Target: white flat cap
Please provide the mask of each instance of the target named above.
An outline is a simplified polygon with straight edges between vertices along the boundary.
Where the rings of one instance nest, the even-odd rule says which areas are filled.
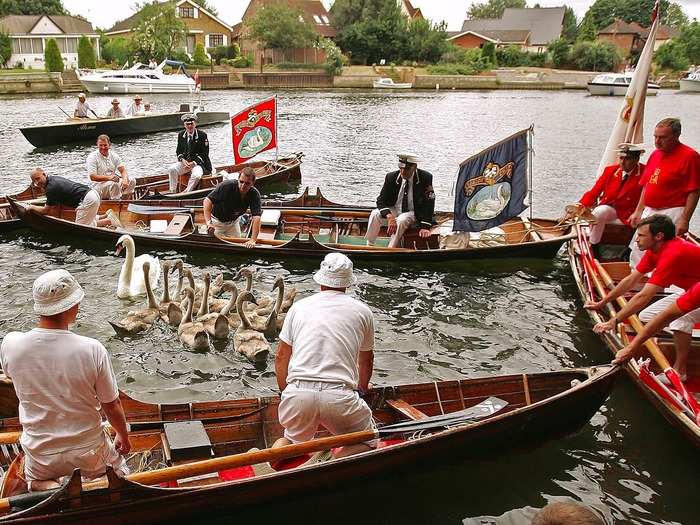
[[[69,309],[81,301],[84,297],[83,289],[75,279],[68,271],[60,269],[47,272],[38,277],[34,282],[33,287],[34,311],[38,314],[44,316],[52,316],[63,312]]]
[[[356,279],[353,273],[353,263],[348,257],[341,253],[334,252],[327,254],[321,264],[320,268],[313,276],[314,281],[320,285],[335,288],[346,288],[356,283]]]

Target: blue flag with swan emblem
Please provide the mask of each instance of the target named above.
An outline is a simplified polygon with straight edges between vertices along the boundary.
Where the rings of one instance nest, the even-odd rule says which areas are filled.
[[[498,226],[523,212],[528,206],[525,202],[528,192],[528,134],[530,130],[525,129],[491,146],[466,160],[460,165],[455,194],[453,231],[477,232]]]

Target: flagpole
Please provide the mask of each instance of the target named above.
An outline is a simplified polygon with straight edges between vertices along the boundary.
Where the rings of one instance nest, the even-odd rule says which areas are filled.
[[[533,153],[532,142],[532,138],[534,134],[534,122],[528,129],[527,138],[528,160],[527,159],[528,181],[528,197],[529,219],[532,220],[533,218],[533,195],[532,164]]]

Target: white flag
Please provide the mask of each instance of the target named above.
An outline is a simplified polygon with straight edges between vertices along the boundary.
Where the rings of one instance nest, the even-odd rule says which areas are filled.
[[[618,144],[627,143],[641,144],[643,140],[644,111],[650,70],[654,51],[654,44],[659,23],[659,0],[656,0],[652,14],[652,23],[647,40],[640,56],[631,81],[626,93],[622,109],[619,113],[598,169],[597,176],[601,175],[605,167],[617,163],[617,154]]]

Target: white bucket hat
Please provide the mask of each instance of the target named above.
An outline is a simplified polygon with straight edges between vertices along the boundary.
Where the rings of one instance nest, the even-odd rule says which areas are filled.
[[[329,253],[322,262],[320,268],[313,276],[314,281],[320,285],[335,288],[346,288],[356,283],[356,279],[353,273],[353,263],[348,257],[341,253]]]
[[[68,271],[60,269],[47,272],[38,277],[34,282],[33,287],[34,311],[38,314],[44,316],[51,316],[64,312],[83,300],[84,296],[84,291],[72,275]]]

